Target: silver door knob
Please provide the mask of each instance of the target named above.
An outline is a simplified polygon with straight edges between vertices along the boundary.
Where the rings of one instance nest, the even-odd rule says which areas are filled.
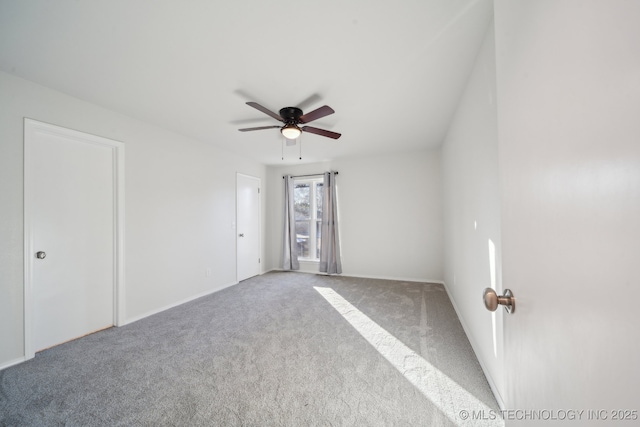
[[[240,237],[244,237],[244,233],[240,233],[239,236]]]
[[[36,258],[40,259],[44,259],[46,257],[46,253],[43,251],[38,251],[36,254]]]
[[[497,309],[498,305],[504,305],[506,311],[511,314],[515,312],[515,298],[510,290],[506,289],[503,296],[498,296],[494,290],[490,288],[486,288],[483,293],[483,299],[485,306],[488,310],[493,312]]]

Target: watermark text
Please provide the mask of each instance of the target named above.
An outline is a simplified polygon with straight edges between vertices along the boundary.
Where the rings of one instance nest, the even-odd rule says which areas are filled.
[[[459,410],[458,417],[462,420],[496,420],[500,419],[514,421],[573,421],[596,420],[619,421],[635,421],[639,419],[638,410],[614,409],[616,410],[602,409],[538,409],[532,410],[526,409],[508,409],[506,410]]]

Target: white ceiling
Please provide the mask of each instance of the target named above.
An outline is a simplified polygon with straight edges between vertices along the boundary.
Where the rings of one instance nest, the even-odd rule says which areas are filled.
[[[337,112],[310,124],[344,134],[339,140],[303,133],[303,162],[312,162],[440,145],[492,16],[492,0],[330,0],[320,1],[296,0],[183,0],[90,0],[0,0],[0,69],[76,97],[253,158],[268,165],[299,163],[297,146],[285,148],[285,161],[281,160],[282,137],[277,129],[240,133],[237,128],[279,124],[274,119],[244,104],[253,100],[276,112],[284,106],[298,106],[307,112],[326,104]]]

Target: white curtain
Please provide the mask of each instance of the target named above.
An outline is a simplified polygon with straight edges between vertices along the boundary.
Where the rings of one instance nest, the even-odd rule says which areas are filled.
[[[332,172],[324,172],[323,195],[323,204],[321,234],[320,264],[319,266],[320,272],[325,272],[329,274],[338,274],[342,273],[338,229],[338,224],[337,205],[335,181],[336,173]]]
[[[299,270],[299,264],[298,260],[295,221],[294,198],[294,180],[292,176],[288,175],[284,177],[284,188],[285,203],[284,222],[283,255],[283,270]]]

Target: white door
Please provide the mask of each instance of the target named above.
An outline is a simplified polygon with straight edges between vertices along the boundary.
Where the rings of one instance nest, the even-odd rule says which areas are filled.
[[[26,355],[110,326],[114,325],[114,302],[117,273],[116,268],[118,244],[116,237],[118,220],[116,175],[117,153],[114,146],[97,137],[25,119],[25,250],[26,286],[25,311],[27,315],[26,335]]]
[[[517,2],[506,0],[496,3],[496,38],[502,219],[503,287],[512,289],[517,303],[515,314],[504,316],[507,404],[511,410],[545,410],[549,412],[513,412],[506,425],[544,425],[531,416],[556,417],[558,425],[638,425],[640,417],[640,365],[637,358],[640,351],[640,283],[640,79],[640,55],[636,46],[640,36],[640,2],[590,1]]]
[[[260,186],[261,182],[259,178],[241,174],[237,174],[237,280],[241,281],[260,274]]]

